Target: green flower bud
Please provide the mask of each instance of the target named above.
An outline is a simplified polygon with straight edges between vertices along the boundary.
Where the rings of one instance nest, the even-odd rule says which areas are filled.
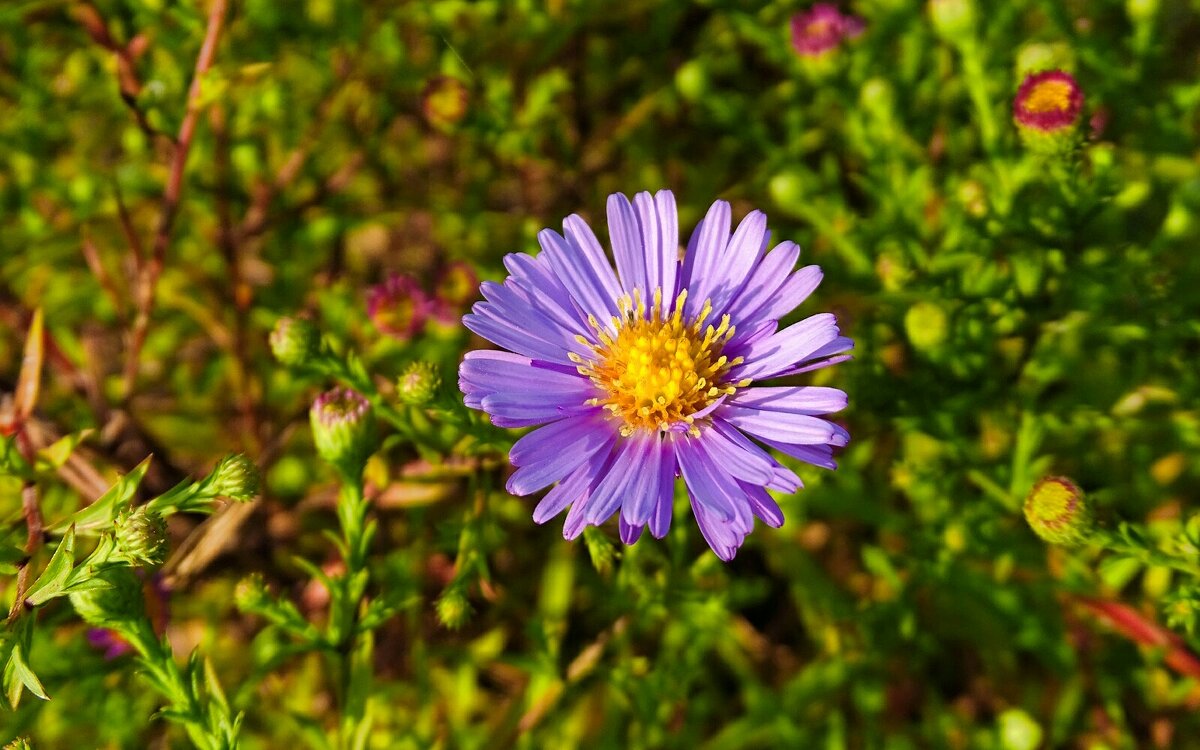
[[[22,737],[13,740],[4,746],[4,750],[32,750],[32,746],[27,738]]]
[[[447,628],[456,630],[466,624],[471,612],[471,608],[461,586],[451,584],[437,600],[436,609],[439,621]]]
[[[1030,527],[1038,536],[1049,543],[1069,546],[1079,544],[1089,539],[1094,527],[1094,518],[1081,490],[1066,477],[1045,477],[1036,483],[1025,500],[1024,513]]]
[[[233,500],[246,501],[252,499],[258,494],[260,485],[260,474],[256,465],[245,454],[230,454],[221,460],[211,473],[209,489],[215,497],[225,497]]]
[[[154,566],[160,565],[165,559],[167,550],[167,535],[165,521],[156,513],[148,512],[143,505],[120,513],[114,521],[113,531],[118,554],[122,556],[135,566],[145,565]]]
[[[270,594],[260,573],[254,573],[242,579],[236,586],[234,596],[235,604],[241,612],[255,612],[261,609],[270,599]]]
[[[962,42],[974,32],[976,20],[976,8],[973,0],[930,0],[928,7],[929,15],[936,33],[947,41],[953,43]]]
[[[409,405],[420,406],[428,404],[436,395],[441,385],[441,378],[435,365],[431,363],[419,361],[409,364],[398,378],[397,385],[397,395],[400,401]]]
[[[118,628],[122,625],[145,617],[145,602],[141,580],[127,567],[112,567],[104,570],[95,577],[109,585],[102,588],[74,592],[69,595],[71,603],[81,618],[91,626],[101,628]]]
[[[999,734],[1003,750],[1035,750],[1042,745],[1043,729],[1029,714],[1018,708],[1010,708],[1001,713],[998,718]]]
[[[1074,51],[1068,44],[1062,43],[1031,42],[1024,45],[1018,50],[1015,59],[1015,77],[1019,80],[1024,80],[1028,75],[1048,70],[1060,69],[1069,71],[1075,69],[1075,62]]]
[[[1126,0],[1126,11],[1131,21],[1135,23],[1146,23],[1154,20],[1158,13],[1160,4],[1158,0]]]
[[[376,442],[374,415],[368,400],[357,392],[347,388],[336,388],[318,396],[309,412],[315,446],[323,459],[347,475],[357,475],[375,448]]]
[[[680,66],[675,75],[675,86],[685,100],[693,102],[700,101],[708,91],[708,77],[703,63],[699,60],[691,60]]]
[[[921,352],[930,353],[935,351],[946,341],[949,329],[949,322],[946,312],[936,303],[925,301],[914,304],[907,312],[904,319],[905,331],[914,348]]]
[[[298,367],[308,364],[320,354],[321,338],[320,333],[310,321],[300,318],[285,317],[278,320],[269,337],[269,343],[273,354],[280,363],[290,367]]]

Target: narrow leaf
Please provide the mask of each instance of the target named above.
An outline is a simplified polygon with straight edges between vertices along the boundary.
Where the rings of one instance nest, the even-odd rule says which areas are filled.
[[[26,337],[22,363],[15,394],[15,411],[19,420],[23,421],[33,413],[38,399],[42,368],[44,359],[44,328],[43,311],[39,308],[34,311]]]
[[[87,533],[106,528],[115,517],[117,510],[127,505],[132,498],[150,465],[151,457],[147,457],[134,469],[122,477],[103,495],[93,503],[79,511],[58,526],[61,528],[72,525],[81,533]]]
[[[26,600],[30,605],[37,606],[57,596],[62,595],[64,586],[74,566],[75,531],[72,526],[63,537],[43,572],[26,593]]]

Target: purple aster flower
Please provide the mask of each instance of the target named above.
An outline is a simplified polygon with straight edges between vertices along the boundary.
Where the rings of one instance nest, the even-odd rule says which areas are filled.
[[[844,15],[834,5],[827,3],[818,3],[807,12],[796,14],[791,20],[793,46],[798,54],[805,57],[818,57],[838,47],[844,39],[858,36],[864,28],[863,20],[854,16]]]
[[[833,448],[848,443],[847,431],[822,417],[846,406],[846,394],[829,387],[750,387],[756,383],[820,368],[847,359],[854,343],[840,334],[833,314],[818,314],[781,329],[779,321],[809,296],[823,277],[817,266],[794,269],[801,250],[792,242],[782,242],[769,251],[765,214],[754,210],[730,234],[730,204],[715,201],[680,257],[677,210],[671,192],[639,193],[632,203],[621,193],[608,197],[608,221],[616,272],[589,226],[576,214],[565,219],[563,235],[547,228],[540,233],[541,255],[509,254],[503,262],[511,274],[502,284],[483,282],[481,302],[463,320],[467,328],[510,351],[469,351],[460,368],[460,386],[469,407],[484,410],[499,427],[543,426],[516,441],[509,456],[516,469],[506,485],[514,495],[528,495],[556,483],[535,508],[533,518],[541,524],[570,506],[563,532],[569,540],[618,513],[621,540],[633,545],[646,527],[659,539],[669,531],[676,478],[683,477],[694,514],[706,541],[723,561],[732,559],[757,518],[775,528],[785,519],[767,489],[790,493],[802,486],[799,478],[762,448],[766,445],[810,464],[834,469]]]

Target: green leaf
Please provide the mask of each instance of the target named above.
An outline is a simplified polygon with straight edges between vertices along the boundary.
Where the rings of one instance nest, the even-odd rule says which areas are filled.
[[[27,689],[34,695],[43,700],[49,700],[47,693],[38,678],[26,663],[23,652],[25,648],[19,644],[14,647],[4,673],[7,698],[14,710],[18,707],[23,689]]]
[[[22,478],[29,478],[30,472],[30,467],[20,453],[16,445],[15,437],[9,437],[0,441],[0,474]]]
[[[78,532],[85,534],[92,534],[111,525],[118,510],[129,503],[149,468],[151,457],[147,457],[137,467],[121,478],[102,496],[89,506],[77,512],[56,528],[61,529],[73,525]]]
[[[25,601],[32,606],[37,606],[65,593],[65,585],[74,567],[75,531],[73,525],[67,531],[42,573],[27,592]]]
[[[94,431],[90,429],[85,429],[78,432],[68,434],[51,445],[40,450],[36,453],[35,464],[36,470],[40,472],[54,472],[65,464],[79,444]]]
[[[212,701],[220,711],[220,715],[227,716],[229,713],[229,707],[227,699],[214,670],[210,659],[205,658],[203,661],[205,688]]]

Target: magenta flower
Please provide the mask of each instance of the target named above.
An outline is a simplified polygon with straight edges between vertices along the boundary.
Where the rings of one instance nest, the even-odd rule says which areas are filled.
[[[782,242],[769,252],[765,214],[754,210],[730,234],[730,205],[717,200],[694,232],[680,260],[677,210],[672,193],[664,190],[653,196],[643,191],[631,202],[621,193],[608,197],[608,222],[617,273],[589,226],[576,214],[565,219],[563,236],[547,228],[540,233],[541,255],[509,254],[504,262],[511,275],[502,283],[482,283],[484,297],[463,320],[468,329],[509,350],[468,352],[460,368],[460,386],[469,407],[484,410],[499,427],[543,426],[516,441],[509,456],[516,469],[506,485],[514,495],[528,495],[556,483],[535,508],[533,519],[542,524],[570,506],[563,532],[568,539],[618,513],[621,540],[633,545],[646,527],[660,539],[670,526],[676,478],[682,475],[700,531],[721,560],[731,560],[757,519],[778,528],[784,516],[766,489],[792,493],[802,486],[800,479],[763,449],[763,444],[810,464],[834,469],[833,448],[848,443],[847,430],[821,417],[847,405],[843,391],[824,387],[750,387],[756,383],[820,368],[847,359],[854,342],[840,335],[833,314],[817,314],[780,330],[779,321],[810,295],[823,276],[816,265],[793,270],[801,250],[792,242]]]
[[[793,46],[798,54],[805,57],[818,57],[838,47],[844,39],[855,37],[862,33],[864,26],[862,19],[848,15],[843,15],[834,5],[827,3],[818,3],[807,12],[796,14],[791,20]]]
[[[1056,133],[1074,129],[1080,118],[1083,106],[1083,93],[1075,79],[1063,70],[1049,70],[1028,75],[1020,86],[1013,103],[1014,118],[1018,126],[1046,133]]]
[[[426,294],[415,280],[407,276],[391,272],[384,282],[371,288],[367,293],[367,309],[370,319],[379,331],[399,340],[406,341],[418,334],[424,326],[430,310],[430,302]]]

